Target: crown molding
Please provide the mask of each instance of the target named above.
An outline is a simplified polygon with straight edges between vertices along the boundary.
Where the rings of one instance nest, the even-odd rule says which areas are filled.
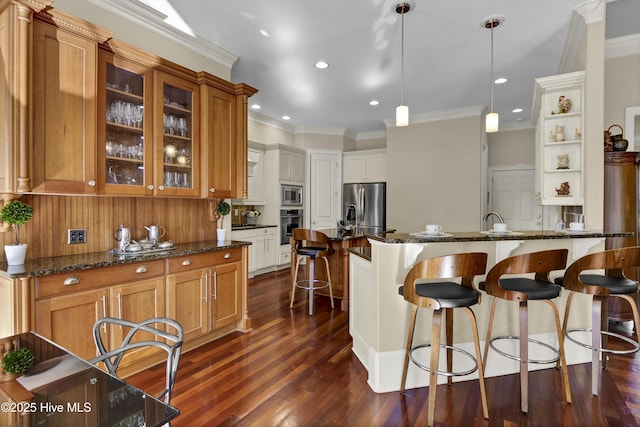
[[[89,2],[101,8],[111,12],[125,19],[140,25],[162,36],[183,46],[204,57],[214,61],[230,69],[237,60],[238,56],[228,51],[213,43],[207,41],[202,38],[192,36],[183,32],[164,22],[165,15],[146,5],[136,0],[86,0]]]
[[[523,130],[532,130],[536,128],[531,120],[524,120],[521,122],[512,122],[500,124],[500,128],[498,132],[516,131]]]
[[[640,55],[640,33],[609,39],[605,41],[605,59],[608,59],[634,55]]]
[[[296,128],[293,126],[276,119],[267,116],[257,112],[250,110],[248,112],[248,120],[260,124],[264,125],[287,132],[292,134],[296,133]]]
[[[358,141],[362,141],[374,139],[381,139],[386,138],[387,134],[385,130],[381,130],[379,131],[361,132],[357,134],[356,140]]]
[[[334,136],[342,136],[351,138],[356,140],[357,134],[345,128],[337,127],[326,127],[318,126],[314,127],[310,126],[297,126],[295,132],[297,134],[316,134]]]

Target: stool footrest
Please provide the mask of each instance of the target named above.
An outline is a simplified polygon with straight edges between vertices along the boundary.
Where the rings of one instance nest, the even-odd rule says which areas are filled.
[[[540,345],[552,351],[555,356],[551,359],[528,359],[527,362],[537,364],[548,364],[557,362],[560,358],[560,354],[559,350],[544,342],[530,338],[528,338],[528,342]],[[498,340],[504,340],[508,339],[513,340],[517,340],[521,339],[517,336],[500,336],[494,338],[490,340],[490,346],[498,353],[505,357],[509,358],[513,360],[521,361],[520,357],[505,352],[495,346],[494,342]]]
[[[450,376],[461,376],[468,375],[476,371],[478,367],[477,360],[473,355],[466,351],[454,346],[444,345],[440,345],[440,349],[444,348],[453,350],[471,359],[474,363],[474,367],[466,371],[457,372],[443,371],[436,371],[437,375]],[[410,351],[410,358],[413,363],[420,368],[424,370],[429,372],[431,371],[430,367],[419,362],[415,360],[413,356],[413,352],[418,349],[421,348],[431,347],[431,344],[425,344],[413,347]]]
[[[601,335],[605,335],[619,339],[626,342],[633,347],[629,349],[616,350],[607,348],[601,348],[600,351],[602,353],[608,353],[615,354],[619,355],[630,354],[640,351],[640,344],[630,338],[620,334],[608,331],[600,331]],[[581,342],[576,339],[570,335],[570,333],[577,332],[587,332],[592,333],[592,329],[588,328],[577,328],[579,329],[566,330],[565,337],[569,340],[580,346],[585,348],[592,349],[592,345]]]
[[[309,290],[311,289],[315,290],[327,288],[330,285],[328,281],[316,279],[313,280],[313,283],[320,283],[323,285],[317,286],[311,286],[310,280],[306,279],[302,280],[297,281],[295,285],[297,288]],[[303,283],[309,283],[309,285],[304,287]]]

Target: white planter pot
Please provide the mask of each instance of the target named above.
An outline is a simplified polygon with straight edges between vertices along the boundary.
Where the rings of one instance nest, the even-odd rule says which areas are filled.
[[[18,245],[5,245],[4,248],[7,261],[8,265],[23,265],[26,254],[27,248],[27,244],[20,244]]]
[[[218,229],[216,230],[217,234],[217,240],[220,241],[225,241],[226,233],[226,229]]]

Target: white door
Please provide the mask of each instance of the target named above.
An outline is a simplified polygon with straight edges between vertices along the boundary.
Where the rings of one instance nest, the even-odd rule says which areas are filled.
[[[491,210],[495,211],[501,214],[511,230],[527,230],[540,229],[542,225],[541,220],[542,210],[541,206],[536,205],[534,196],[535,188],[535,176],[534,169],[516,169],[514,170],[494,170],[492,174],[492,187]],[[491,223],[486,225],[491,228]]]
[[[316,229],[336,228],[336,223],[339,217],[340,193],[340,152],[310,152],[309,198],[310,202],[309,228]]]

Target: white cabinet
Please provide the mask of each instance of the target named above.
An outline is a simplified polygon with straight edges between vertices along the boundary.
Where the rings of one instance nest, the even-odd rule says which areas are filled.
[[[264,150],[249,148],[248,151],[248,198],[243,202],[246,204],[261,205],[265,204],[264,168]]]
[[[279,174],[280,180],[303,183],[304,179],[305,161],[303,152],[292,151],[280,148],[279,157]]]
[[[276,238],[276,227],[259,228],[246,230],[232,231],[232,240],[246,241],[252,243],[248,249],[248,267],[249,273],[254,273],[257,271],[273,267],[276,265],[279,247]]]
[[[349,183],[372,182],[386,182],[386,150],[367,150],[363,151],[348,152],[343,154],[343,183]]]
[[[584,204],[584,146],[583,141],[584,121],[584,87],[585,73],[582,71],[535,79],[533,116],[536,124],[536,192],[542,205],[554,205],[575,206]]]
[[[287,265],[291,263],[291,247],[290,243],[285,245],[281,245],[279,249],[278,258],[278,265],[282,266],[283,265]]]

